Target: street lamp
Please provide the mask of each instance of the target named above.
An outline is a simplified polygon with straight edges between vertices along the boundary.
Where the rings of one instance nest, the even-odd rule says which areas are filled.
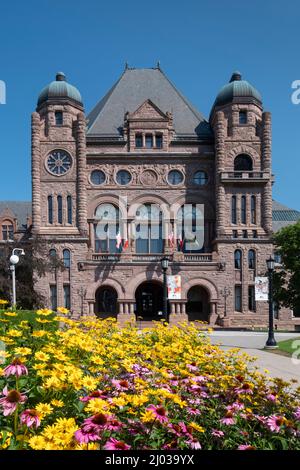
[[[169,264],[169,260],[166,256],[161,259],[161,267],[163,271],[163,312],[164,318],[167,322],[168,318],[168,296],[167,277],[167,272]]]
[[[231,292],[230,288],[226,286],[222,291],[221,289],[221,294],[224,298],[224,305],[225,303],[224,308],[225,306],[224,311],[224,317],[228,316],[227,315],[227,298],[231,293]]]
[[[270,258],[266,261],[268,269],[269,283],[269,292],[268,296],[269,306],[269,326],[268,337],[265,348],[273,349],[277,348],[277,344],[274,335],[274,330],[273,317],[274,319],[273,310],[273,273],[275,264],[275,260],[274,260],[271,255]]]
[[[23,249],[15,248],[12,250],[12,254],[9,261],[10,261],[10,269],[12,273],[12,287],[13,295],[12,306],[14,310],[16,307],[16,287],[15,268],[16,264],[18,264],[19,260],[19,256],[14,253],[19,252],[19,255],[25,255],[25,253]]]

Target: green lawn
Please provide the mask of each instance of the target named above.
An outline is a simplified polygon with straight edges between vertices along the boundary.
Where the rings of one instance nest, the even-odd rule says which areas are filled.
[[[278,348],[279,350],[289,354],[290,355],[291,355],[296,351],[294,350],[299,349],[300,343],[300,337],[296,338],[295,338],[278,342]],[[299,342],[296,347],[293,348],[292,346],[294,341],[298,341]]]

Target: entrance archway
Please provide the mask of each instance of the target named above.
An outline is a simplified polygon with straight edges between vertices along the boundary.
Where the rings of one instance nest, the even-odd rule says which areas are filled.
[[[95,314],[99,317],[104,318],[111,317],[115,317],[117,314],[117,302],[118,296],[116,291],[113,287],[109,286],[102,286],[97,289],[95,297]]]
[[[209,295],[206,289],[201,286],[196,285],[190,288],[187,294],[187,298],[186,313],[187,311],[189,321],[194,321],[196,320],[208,322],[209,320],[210,307],[209,304]]]
[[[157,282],[145,281],[137,288],[135,296],[136,302],[136,310],[135,312],[137,316],[143,317],[144,320],[157,320],[163,317],[158,313],[163,311],[163,286]]]

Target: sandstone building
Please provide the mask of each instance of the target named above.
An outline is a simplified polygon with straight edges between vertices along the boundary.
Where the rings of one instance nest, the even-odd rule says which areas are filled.
[[[32,114],[32,233],[50,242],[49,256],[57,255],[64,260],[65,270],[54,270],[45,278],[38,279],[36,287],[46,298],[49,306],[66,305],[76,314],[83,312],[101,316],[115,314],[124,321],[137,315],[147,319],[157,318],[162,308],[162,281],[161,258],[166,254],[170,261],[168,273],[180,275],[182,284],[181,299],[169,301],[170,323],[185,319],[198,319],[225,326],[266,325],[268,320],[268,302],[254,302],[254,277],[266,274],[266,259],[274,252],[270,239],[272,232],[272,208],[277,214],[276,222],[280,221],[280,212],[289,211],[279,205],[272,207],[271,134],[271,114],[264,110],[260,93],[236,72],[216,96],[208,122],[174,86],[159,67],[148,69],[126,68],[120,78],[87,116],[79,90],[67,82],[63,73],[58,73],[56,77],[39,95],[36,111]],[[204,228],[204,244],[193,250],[189,249],[187,237],[179,223],[185,213],[184,204],[189,204],[192,220],[197,216],[198,204],[203,204]],[[276,313],[277,328],[300,324],[300,319],[286,309]],[[98,226],[100,220],[105,235],[99,240]],[[140,231],[147,234],[142,239],[137,236]],[[111,230],[111,220],[115,221],[115,230]]]

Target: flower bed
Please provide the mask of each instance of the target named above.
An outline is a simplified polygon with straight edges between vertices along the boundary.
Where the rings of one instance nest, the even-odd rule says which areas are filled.
[[[61,450],[80,449],[121,449],[300,449],[300,415],[299,390],[294,390],[280,379],[268,380],[256,370],[249,371],[246,360],[234,350],[225,352],[209,343],[209,335],[192,326],[171,327],[159,322],[154,329],[140,332],[132,327],[119,329],[114,319],[73,321],[44,310],[37,312],[36,317],[49,323],[37,322],[34,327],[19,316],[12,316],[14,322],[12,327],[6,322],[0,322],[0,340],[6,344],[6,350],[1,352],[4,359],[0,371],[0,446],[4,449],[57,449]],[[49,324],[60,320],[60,329],[45,329]],[[2,312],[2,321],[11,318]]]

